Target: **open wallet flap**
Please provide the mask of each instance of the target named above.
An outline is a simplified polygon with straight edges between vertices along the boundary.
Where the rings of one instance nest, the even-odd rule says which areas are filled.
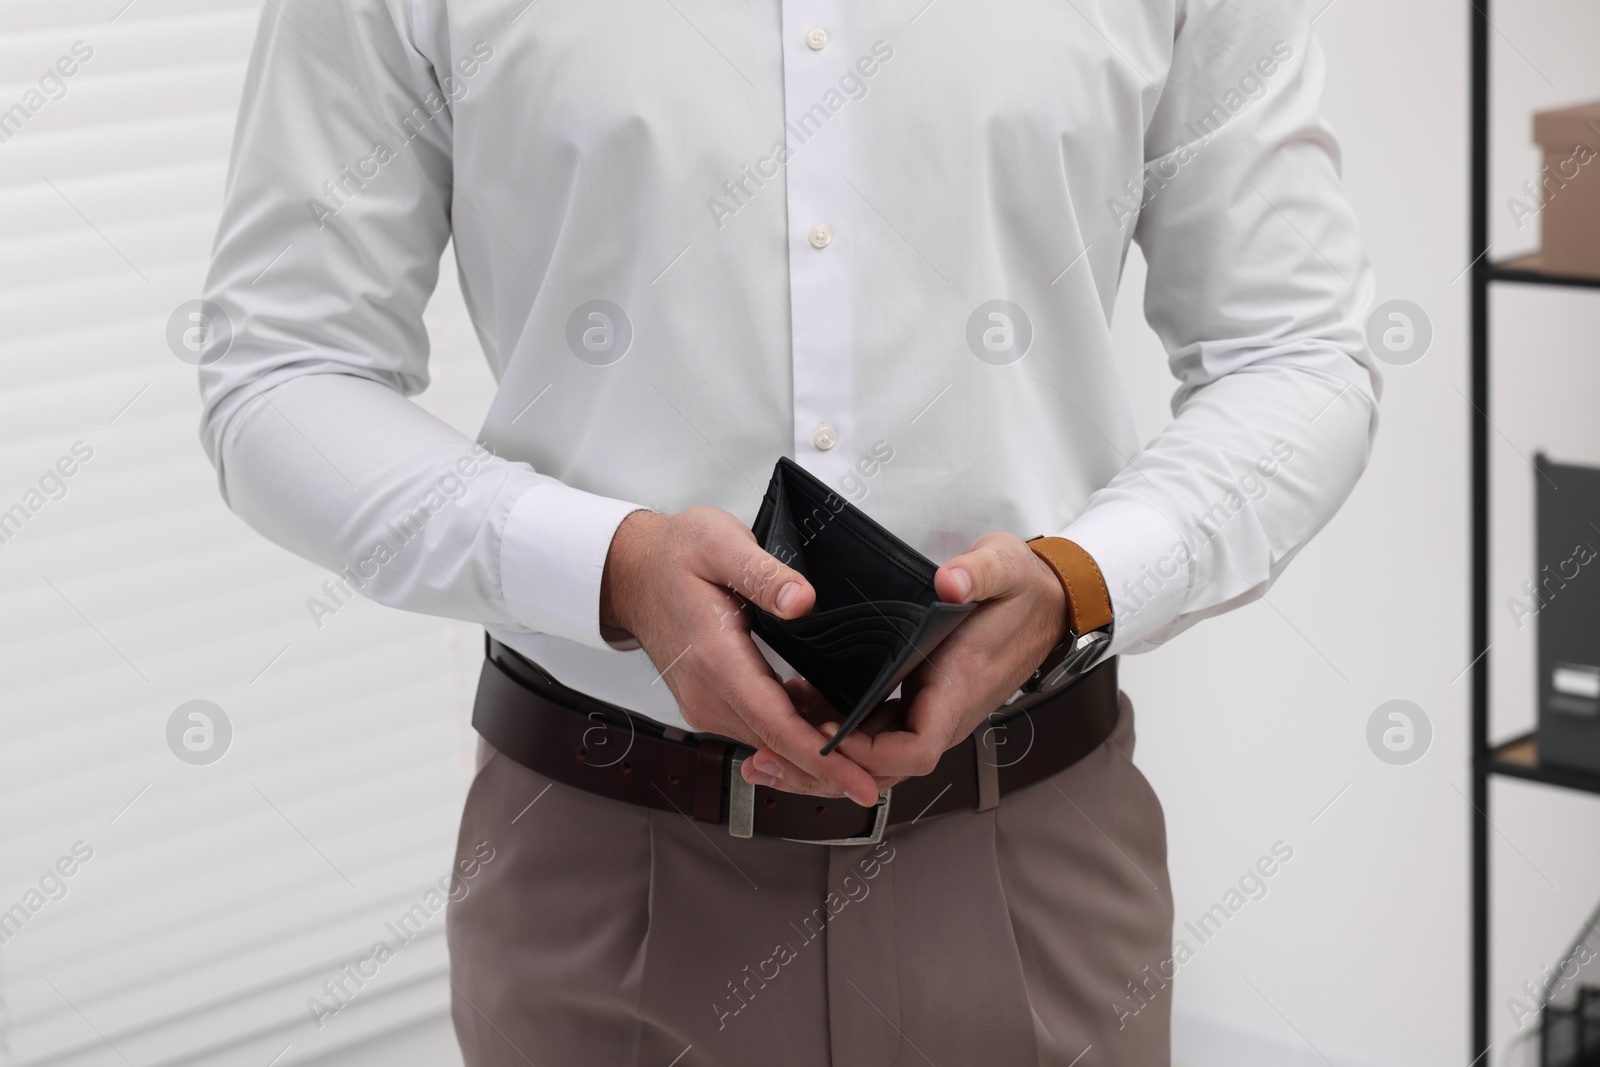
[[[934,589],[935,565],[786,456],[778,461],[752,530],[763,549],[807,578],[818,594],[814,609],[804,617],[786,621],[758,609],[751,628],[845,717],[840,729],[821,751],[825,755],[872,713],[977,604],[942,603]]]

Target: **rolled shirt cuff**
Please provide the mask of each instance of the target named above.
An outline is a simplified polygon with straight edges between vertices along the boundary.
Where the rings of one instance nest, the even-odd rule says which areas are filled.
[[[512,507],[502,534],[500,556],[502,594],[517,622],[528,629],[603,650],[619,647],[602,634],[599,617],[601,583],[609,547],[616,530],[626,516],[646,507],[590,493],[553,481],[528,489]]]
[[[1142,504],[1121,499],[1092,505],[1058,534],[1085,549],[1100,569],[1111,597],[1113,608],[1113,639],[1105,655],[1113,655],[1134,647],[1169,627],[1182,611],[1192,580],[1193,562],[1180,534],[1159,511]]]

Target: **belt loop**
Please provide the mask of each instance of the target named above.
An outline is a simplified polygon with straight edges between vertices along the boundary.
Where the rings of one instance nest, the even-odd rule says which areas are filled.
[[[996,728],[993,723],[986,721],[972,736],[978,791],[977,811],[988,811],[997,807],[1000,799],[1000,791],[998,769],[998,753],[992,741]]]
[[[696,820],[719,824],[722,820],[722,798],[726,760],[727,746],[723,741],[710,737],[703,737],[698,740],[693,798],[693,815]]]

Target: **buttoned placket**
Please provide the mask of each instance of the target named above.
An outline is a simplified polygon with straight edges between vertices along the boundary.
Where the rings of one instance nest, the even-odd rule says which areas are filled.
[[[858,215],[848,181],[850,108],[863,106],[840,93],[838,81],[854,60],[847,26],[841,21],[841,0],[785,0],[782,16],[785,130],[789,158],[786,167],[793,399],[793,450],[798,463],[836,487],[848,469],[855,436],[852,307],[850,283],[851,251],[856,239],[851,226]],[[830,90],[845,102],[835,111],[828,107]]]

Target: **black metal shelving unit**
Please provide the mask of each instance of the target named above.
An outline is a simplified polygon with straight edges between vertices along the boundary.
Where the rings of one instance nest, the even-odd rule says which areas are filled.
[[[1472,400],[1475,407],[1471,427],[1472,503],[1471,585],[1472,647],[1478,655],[1472,666],[1472,914],[1472,1049],[1477,1067],[1489,1050],[1489,942],[1490,920],[1489,877],[1489,781],[1496,776],[1516,778],[1559,788],[1600,794],[1600,776],[1540,762],[1535,734],[1529,733],[1495,745],[1491,738],[1488,649],[1490,640],[1489,543],[1490,513],[1489,454],[1491,396],[1489,374],[1489,298],[1492,287],[1508,284],[1600,289],[1600,278],[1554,274],[1542,270],[1536,255],[1496,263],[1489,256],[1489,208],[1490,0],[1471,0],[1471,128],[1470,161],[1471,247],[1478,255],[1471,267],[1470,347]]]

